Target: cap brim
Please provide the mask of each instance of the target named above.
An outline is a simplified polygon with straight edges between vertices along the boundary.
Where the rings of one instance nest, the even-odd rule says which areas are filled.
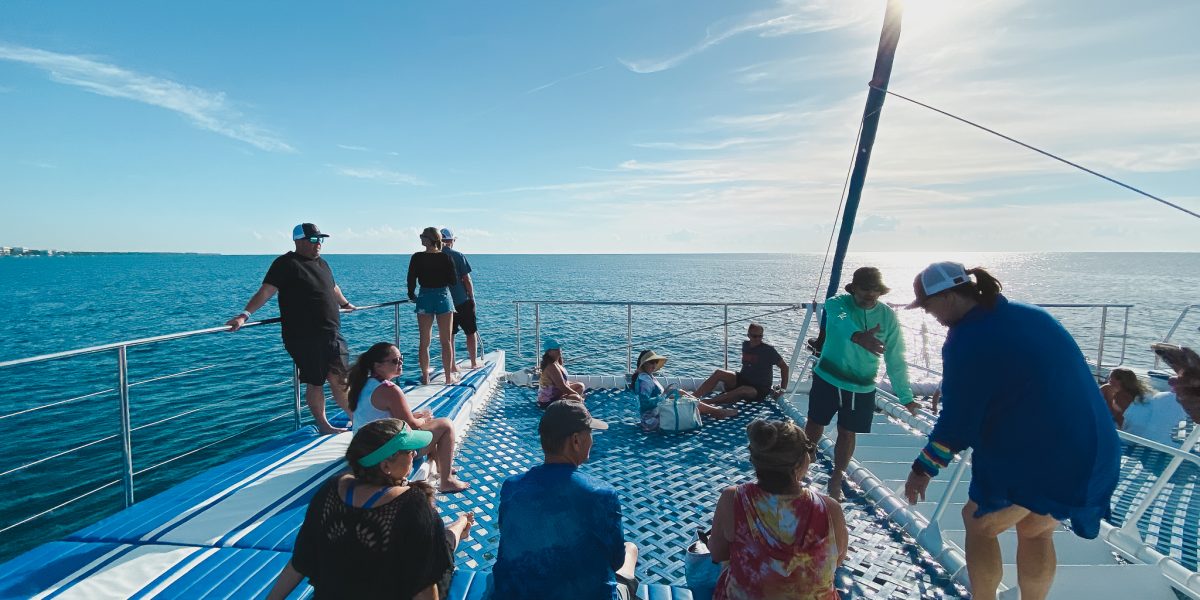
[[[589,422],[589,427],[594,430],[608,430],[609,428],[608,423],[602,420],[594,418],[591,418]]]

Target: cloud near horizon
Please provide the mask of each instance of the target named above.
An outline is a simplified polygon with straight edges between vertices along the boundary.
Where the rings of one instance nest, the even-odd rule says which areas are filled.
[[[34,48],[0,43],[0,60],[28,65],[47,71],[51,80],[80,88],[102,96],[127,99],[176,112],[187,118],[195,126],[249,144],[262,150],[276,152],[295,152],[294,148],[272,133],[245,120],[242,114],[232,106],[223,92],[212,92],[166,79],[139,73],[83,56],[58,53]]]

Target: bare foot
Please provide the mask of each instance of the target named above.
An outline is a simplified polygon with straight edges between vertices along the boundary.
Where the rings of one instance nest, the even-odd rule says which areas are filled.
[[[465,522],[465,525],[461,539],[464,540],[471,538],[471,529],[475,522],[475,516],[473,512],[467,511],[468,512],[461,513],[459,518]]]
[[[324,426],[318,426],[319,433],[322,435],[333,435],[341,433],[348,431],[348,429],[335,427],[331,425]]]
[[[828,486],[828,495],[837,502],[841,502],[845,500],[845,497],[842,488],[842,479],[839,477],[835,478],[831,476]]]
[[[482,366],[475,363],[472,363],[470,369],[473,370],[481,368]]]
[[[470,487],[470,483],[451,477],[439,485],[438,491],[442,493],[456,493],[464,491]]]
[[[721,411],[717,414],[718,418],[728,418],[737,416],[739,413],[738,409],[734,408],[727,408],[718,410]]]

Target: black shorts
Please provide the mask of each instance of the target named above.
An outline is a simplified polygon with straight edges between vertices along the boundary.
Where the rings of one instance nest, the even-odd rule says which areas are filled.
[[[475,308],[475,303],[473,299],[469,299],[461,304],[455,305],[455,311],[453,319],[453,333],[455,334],[461,329],[468,336],[474,335],[477,331],[477,326]]]
[[[331,372],[344,376],[348,371],[348,350],[345,340],[339,334],[332,338],[313,338],[284,340],[284,346],[299,370],[299,380],[303,383],[311,385],[323,385]]]
[[[736,382],[735,387],[749,386],[755,388],[756,392],[756,395],[753,399],[753,401],[760,401],[766,398],[772,391],[771,386],[763,387],[747,381],[739,371],[736,375]]]
[[[812,385],[809,395],[808,419],[825,427],[830,423],[834,414],[838,415],[837,426],[855,433],[870,433],[875,407],[875,391],[864,393],[856,393],[838,388],[822,378],[814,372]]]

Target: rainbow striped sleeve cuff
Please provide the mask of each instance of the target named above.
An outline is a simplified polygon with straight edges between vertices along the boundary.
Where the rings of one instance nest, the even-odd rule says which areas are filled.
[[[931,440],[925,447],[914,463],[914,466],[922,469],[932,476],[937,475],[941,468],[945,468],[953,458],[954,452],[948,447],[935,441]]]

